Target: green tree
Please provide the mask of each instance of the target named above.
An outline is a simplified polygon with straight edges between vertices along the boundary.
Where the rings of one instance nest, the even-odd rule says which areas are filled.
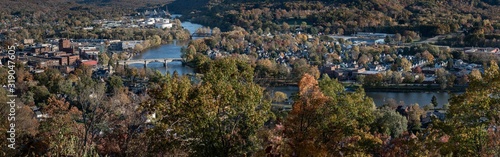
[[[443,68],[440,68],[436,70],[436,74],[437,76],[436,80],[440,85],[441,89],[445,89],[447,87],[448,83],[448,78],[449,72],[447,71]]]
[[[288,98],[287,94],[279,91],[278,91],[274,93],[273,100],[275,102],[284,102],[287,98],[288,100]]]
[[[418,105],[420,104],[414,104],[409,106],[408,115],[408,128],[414,133],[418,131],[421,131],[421,116],[426,112]]]
[[[34,102],[36,103],[41,103],[46,102],[46,101],[49,97],[51,93],[50,92],[45,86],[33,86],[35,87],[31,87],[30,90],[34,95]],[[39,104],[35,104],[37,105]]]
[[[110,59],[108,55],[106,54],[108,53],[102,52],[103,53],[99,53],[98,59],[99,57],[98,61],[100,65],[107,66],[109,63]]]
[[[290,31],[290,27],[288,23],[284,22],[282,24],[282,30],[285,32],[289,32]]]
[[[277,73],[277,65],[275,62],[268,59],[261,59],[257,61],[255,69],[256,74],[258,77],[267,78],[273,76]]]
[[[406,72],[411,71],[411,67],[412,65],[410,61],[409,62],[406,58],[402,58],[404,59],[401,59],[401,65],[404,71]]]
[[[388,36],[387,35],[384,39],[385,44],[387,44],[391,43],[391,38]]]
[[[437,108],[438,104],[437,99],[435,95],[434,94],[431,100],[431,104],[433,104],[434,108]]]
[[[490,62],[490,66],[485,69],[485,74],[483,74],[483,80],[473,79],[471,81],[468,88],[464,94],[453,96],[450,100],[450,104],[447,113],[446,121],[437,123],[437,127],[441,132],[441,134],[449,135],[450,137],[448,142],[443,147],[442,154],[459,154],[469,156],[479,155],[491,156],[495,156],[499,155],[499,146],[497,142],[495,145],[495,138],[489,137],[487,130],[490,126],[499,126],[498,114],[500,98],[498,94],[500,85],[500,76],[496,62]]]
[[[105,84],[94,80],[88,76],[82,76],[80,80],[76,85],[75,89],[77,94],[70,98],[76,99],[77,105],[81,110],[81,116],[84,127],[83,129],[84,133],[81,145],[81,154],[86,154],[92,151],[92,147],[93,141],[88,139],[96,136],[98,128],[96,127],[102,119],[101,117],[107,113],[103,113],[102,110],[105,106],[103,100],[105,97]]]
[[[186,152],[191,149],[185,147],[190,143],[185,140],[190,139],[193,131],[191,127],[187,128],[184,126],[191,126],[193,125],[190,118],[197,118],[193,114],[196,108],[194,106],[190,105],[192,101],[189,97],[193,91],[193,87],[190,81],[187,77],[180,77],[176,76],[174,77],[169,74],[165,76],[161,76],[157,83],[152,83],[152,88],[148,92],[151,98],[141,103],[141,110],[149,114],[148,118],[155,127],[147,132],[148,144],[149,146],[148,151],[151,155],[156,154],[172,154],[176,151],[182,151]],[[177,137],[173,135],[177,133]],[[170,130],[167,132],[164,130]],[[154,117],[150,115],[155,115]]]
[[[150,91],[150,95],[154,98],[142,104],[144,110],[155,114],[157,118],[154,123],[156,127],[150,132],[152,154],[170,154],[175,150],[187,151],[194,156],[242,156],[250,154],[258,149],[260,144],[255,136],[257,132],[271,116],[270,107],[270,101],[266,101],[263,96],[263,89],[253,82],[253,68],[243,60],[232,58],[223,58],[207,63],[201,83],[192,85],[187,77],[178,78],[177,76],[172,77],[167,75],[159,85]],[[169,133],[164,130],[171,130]],[[190,126],[187,130],[186,126]]]
[[[479,70],[475,69],[473,69],[469,75],[471,76],[469,76],[473,82],[473,80],[480,81],[482,80],[481,72]]]
[[[196,118],[191,120],[193,123],[194,137],[200,138],[196,142],[191,143],[195,151],[194,155],[201,156],[243,156],[255,151],[258,149],[258,142],[256,138],[256,133],[270,117],[270,102],[263,100],[263,89],[253,82],[253,69],[247,62],[237,59],[229,58],[225,58],[209,63],[208,70],[204,75],[202,84],[195,90],[193,104],[196,110]]]
[[[35,80],[36,80],[41,83],[40,84],[45,86],[51,93],[59,93],[60,91],[59,83],[64,79],[60,71],[56,69],[50,68],[43,73],[37,74],[35,76]]]
[[[108,85],[109,85],[108,92],[113,93],[117,90],[123,87],[123,82],[121,77],[117,76],[111,76],[110,78],[109,76]]]
[[[335,79],[331,79],[327,74],[323,74],[318,84],[321,89],[325,95],[331,97],[329,98],[337,99],[338,94],[343,93],[345,90],[344,86],[337,80]]]
[[[385,107],[385,108],[380,109],[377,113],[377,117],[372,128],[378,132],[380,132],[393,137],[398,137],[404,132],[407,130],[407,123],[408,123],[407,119],[390,108]]]
[[[304,31],[305,31],[307,27],[307,24],[304,20],[302,23],[301,21],[300,28]]]
[[[151,41],[152,46],[157,46],[162,44],[162,40],[160,36],[158,35],[153,35]]]

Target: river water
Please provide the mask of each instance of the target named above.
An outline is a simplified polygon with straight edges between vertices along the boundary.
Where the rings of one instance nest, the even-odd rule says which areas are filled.
[[[438,104],[438,108],[441,108],[443,105],[448,103],[448,99],[452,96],[446,92],[366,92],[366,95],[372,98],[376,106],[381,106],[387,103],[390,99],[394,99],[398,103],[402,101],[406,105],[418,103],[421,108],[431,103],[432,96],[436,96]],[[271,91],[280,91],[285,93],[289,96],[299,91],[297,86],[288,86],[286,87],[278,87],[270,88]]]
[[[144,59],[167,58],[181,58],[181,48],[187,45],[189,41],[173,41],[168,43],[167,43],[157,47],[149,49],[143,53],[142,53],[131,58],[133,59]],[[182,75],[183,74],[193,73],[193,69],[187,66],[183,66],[181,62],[172,62],[168,63],[167,67],[163,67],[163,63],[158,63],[154,62],[147,65],[147,67],[152,69],[157,70],[164,74],[168,72],[172,73],[175,71]],[[189,22],[182,22],[182,26],[190,32],[195,32],[199,28],[203,25],[196,24]],[[144,68],[144,64],[140,63],[141,64],[131,64],[130,66],[138,68]]]
[[[422,107],[431,103],[432,96],[436,96],[438,103],[438,107],[442,107],[443,105],[448,103],[448,99],[450,98],[450,94],[443,92],[437,93],[439,92],[366,92],[367,96],[372,97],[377,107],[386,103],[390,99],[395,99],[397,102],[404,101],[404,104],[411,104],[418,103]],[[167,58],[180,58],[181,54],[181,47],[186,46],[189,41],[174,41],[158,47],[150,49],[143,53],[139,55],[133,57],[133,59],[144,59]],[[148,64],[148,68],[158,70],[162,73],[172,73],[175,71],[182,75],[183,74],[193,73],[193,69],[189,67],[183,65],[179,62],[170,62],[165,68],[162,63],[152,63]],[[289,96],[298,91],[298,87],[294,86],[290,86],[286,87],[275,87],[271,90],[277,91],[281,91],[285,93]],[[182,26],[187,29],[192,33],[203,25],[196,24],[189,22],[182,22]],[[133,64],[129,66],[140,68],[144,68],[144,64]]]

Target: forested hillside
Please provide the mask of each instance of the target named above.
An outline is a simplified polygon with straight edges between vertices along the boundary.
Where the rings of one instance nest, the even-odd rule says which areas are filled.
[[[167,31],[153,28],[146,29],[130,28],[123,28],[108,30],[100,29],[102,20],[114,21],[127,20],[130,15],[138,15],[138,13],[157,8],[165,9],[163,6],[171,1],[167,0],[147,0],[138,2],[133,0],[113,1],[109,0],[103,1],[51,0],[41,2],[25,0],[15,1],[0,1],[0,5],[3,9],[0,10],[0,43],[11,43],[16,40],[32,39],[36,42],[42,42],[48,38],[96,39],[111,39],[111,38],[123,40],[146,40],[154,35],[159,35],[163,40],[184,39],[189,38],[189,33],[184,31],[182,27],[176,27]],[[82,27],[97,28],[90,31],[83,31]],[[174,19],[174,23],[180,23],[180,21]]]
[[[201,1],[187,0],[185,1],[176,1],[168,5],[171,11],[186,14],[192,21],[219,28],[223,30],[228,30],[233,26],[238,26],[250,30],[280,30],[284,23],[293,26],[303,25],[308,28],[307,31],[312,33],[319,32],[330,34],[350,34],[360,31],[369,31],[376,32],[397,33],[408,35],[415,33],[422,37],[430,37],[466,30],[482,30],[484,35],[491,35],[498,34],[500,16],[496,15],[500,10],[498,1],[485,0],[481,1],[437,0],[373,0],[365,1],[361,0],[307,1],[285,0],[252,1],[232,0],[211,0]],[[479,40],[491,40],[495,37],[486,37]]]

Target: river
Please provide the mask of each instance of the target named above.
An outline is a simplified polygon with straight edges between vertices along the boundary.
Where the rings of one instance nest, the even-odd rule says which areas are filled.
[[[397,102],[403,101],[407,105],[418,103],[422,107],[423,107],[431,103],[432,96],[436,96],[438,104],[438,108],[441,108],[443,105],[448,103],[448,99],[452,96],[446,92],[366,92],[367,96],[372,98],[376,106],[381,106],[385,104],[389,99],[393,99]],[[274,87],[269,90],[285,92],[289,97],[290,96],[298,91],[298,87],[294,86],[288,86],[286,87]]]
[[[401,92],[366,92],[367,96],[372,97],[376,105],[376,106],[380,106],[390,99],[395,99],[397,102],[404,101],[405,104],[411,104],[418,103],[422,107],[430,103],[433,95],[435,95],[439,104],[438,107],[442,107],[443,105],[448,103],[448,99],[451,98],[449,94],[445,92]],[[150,49],[145,52],[133,57],[133,59],[143,59],[166,58],[180,58],[181,54],[180,50],[182,46],[186,46],[189,41],[173,41],[158,47]],[[162,73],[168,72],[172,73],[175,71],[182,75],[183,74],[193,73],[193,69],[189,67],[183,65],[179,62],[170,62],[165,68],[162,63],[152,63],[148,64],[148,68],[158,70]],[[276,91],[281,91],[285,93],[289,96],[293,93],[298,92],[298,87],[291,86],[287,87],[278,87],[272,88]],[[182,26],[187,29],[192,33],[203,25],[196,24],[189,22],[182,22]],[[143,64],[133,64],[129,66],[140,68],[144,68]],[[180,15],[174,15],[175,17]]]
[[[157,47],[149,49],[143,53],[142,53],[131,58],[134,59],[145,59],[166,58],[181,58],[181,51],[180,51],[182,47],[187,45],[189,41],[173,41],[168,43],[167,43]],[[168,72],[172,73],[176,70],[180,75],[184,74],[193,73],[193,69],[187,66],[183,66],[181,62],[170,62],[165,68],[162,63],[151,63],[146,66],[152,69],[157,70],[164,74]],[[182,26],[186,29],[188,29],[190,33],[194,32],[203,25],[196,24],[189,22],[182,22]],[[145,64],[131,64],[130,66],[139,68],[143,68]]]

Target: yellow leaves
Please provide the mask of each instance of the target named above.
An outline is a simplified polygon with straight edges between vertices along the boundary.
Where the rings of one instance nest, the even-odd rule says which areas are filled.
[[[298,84],[299,88],[299,91],[300,95],[304,95],[316,89],[318,84],[318,82],[313,76],[308,74],[304,74],[302,78],[299,82]]]
[[[486,80],[484,81],[488,81],[488,82],[493,80],[493,79],[498,77],[500,72],[499,71],[499,67],[496,62],[496,61],[491,60],[493,61],[490,61],[490,65],[486,70],[485,68],[484,77]]]
[[[430,63],[434,63],[434,57],[430,52],[426,50],[427,51],[422,52],[422,56]]]
[[[301,42],[306,42],[308,38],[306,34],[298,34],[296,38],[298,40],[303,41]]]

